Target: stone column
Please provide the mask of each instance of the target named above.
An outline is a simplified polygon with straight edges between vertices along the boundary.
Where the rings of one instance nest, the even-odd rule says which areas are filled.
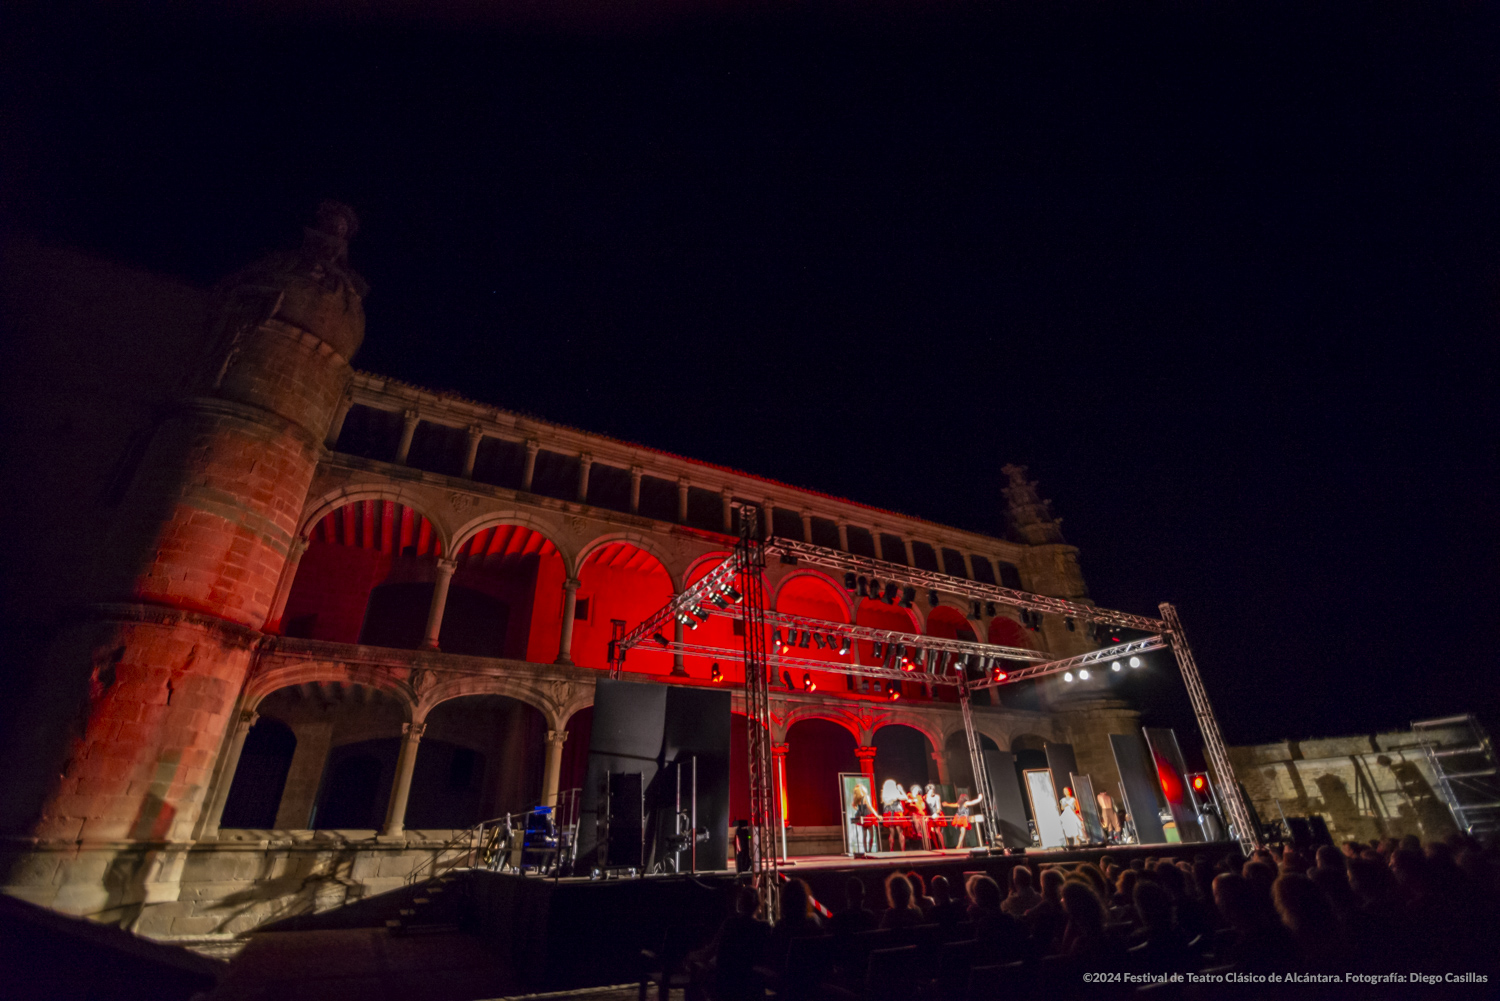
[[[837,525],[839,549],[847,553],[849,549],[848,538],[848,524],[840,520]]]
[[[859,763],[859,768],[869,782],[872,797],[878,795],[878,790],[874,785],[874,765],[877,749],[873,746],[857,746],[854,751]]]
[[[546,741],[542,805],[555,807],[558,800],[562,752],[568,735],[566,730],[547,730]]]
[[[809,544],[813,542],[812,531],[812,516],[810,511],[802,511],[800,516],[802,521],[803,531],[803,541]]]
[[[224,759],[211,800],[205,812],[200,840],[213,840],[217,838],[221,817],[231,789],[244,744],[250,730],[258,718],[258,714],[252,710],[242,710],[239,714],[230,742],[224,753]]]
[[[683,677],[687,676],[684,664],[684,655],[680,648],[684,640],[684,625],[679,617],[673,617],[673,637],[674,643],[672,675]]]
[[[639,514],[641,482],[644,470],[639,466],[632,466],[630,470],[631,476],[630,499],[629,509],[631,514]]]
[[[762,537],[768,539],[774,535],[774,516],[775,506],[773,501],[766,499],[763,503],[760,516],[763,522],[762,529]]]
[[[416,428],[419,421],[419,414],[414,410],[406,410],[402,415],[404,420],[402,434],[393,461],[397,464],[406,464]]]
[[[990,567],[991,579],[998,581],[998,576],[995,572],[995,567],[988,557],[970,554],[969,559],[971,578],[976,580],[979,578],[973,574],[973,569],[977,561],[982,561]]]
[[[590,472],[593,460],[591,454],[583,452],[580,456],[580,471],[577,498],[578,503],[585,503],[587,499]]]
[[[467,428],[467,443],[466,452],[461,474],[463,478],[472,478],[477,458],[477,452],[483,437],[483,431],[478,425]]]
[[[915,567],[914,559],[913,542],[908,538],[903,540],[906,563],[907,567]]]
[[[971,555],[966,552],[961,552],[965,573],[970,580],[975,580]]]
[[[572,665],[571,652],[576,611],[576,594],[580,581],[575,578],[569,578],[564,581],[564,598],[563,613],[558,655],[554,663],[560,665]]]
[[[283,630],[283,618],[286,604],[302,557],[308,546],[308,540],[300,536],[295,537],[289,549],[286,562],[281,575],[263,631],[280,635]]]
[[[946,785],[950,782],[950,773],[946,754],[942,751],[933,751],[930,756],[936,765],[936,770],[938,777],[938,783]]]
[[[335,447],[340,436],[346,418],[353,405],[352,396],[346,393],[340,400],[334,414],[324,441],[327,448],[331,449]]]
[[[881,535],[881,527],[877,525],[871,527],[871,531],[875,556],[876,560],[884,560],[883,545]]]
[[[678,508],[677,519],[678,523],[686,523],[688,511],[689,483],[687,477],[680,477],[677,482],[678,488]]]
[[[303,724],[292,727],[297,741],[275,821],[275,827],[280,830],[300,830],[308,828],[332,738],[333,724],[330,720]]]
[[[525,492],[531,492],[537,456],[540,448],[538,440],[528,439],[525,443],[525,456],[520,489]]]
[[[436,577],[425,632],[422,649],[438,650],[441,625],[450,583],[457,565],[456,560],[446,559],[438,559],[436,566]]]
[[[727,535],[733,533],[732,491],[729,487],[724,487],[721,491],[722,523],[722,532]]]
[[[398,757],[395,776],[384,826],[382,836],[400,836],[404,830],[404,821],[414,767],[421,737],[425,728],[425,722],[403,723],[403,738]]]

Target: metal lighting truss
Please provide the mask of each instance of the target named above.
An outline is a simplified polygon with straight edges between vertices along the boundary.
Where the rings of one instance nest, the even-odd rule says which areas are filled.
[[[747,707],[760,728],[752,728],[751,767],[752,820],[762,860],[769,856],[774,876],[774,851],[769,848],[776,801],[770,754],[769,676],[771,664],[875,678],[957,686],[974,775],[981,792],[988,790],[987,775],[972,719],[971,692],[1029,680],[1170,647],[1176,659],[1236,838],[1248,853],[1260,840],[1230,763],[1223,738],[1174,607],[1160,604],[1161,620],[1012,589],[869,558],[790,539],[772,538],[761,544],[755,538],[756,507],[743,504],[740,542],[733,555],[618,641],[611,652],[612,669],[618,674],[626,653],[676,617],[690,623],[720,613],[745,620],[744,648]],[[770,553],[827,570],[851,572],[903,587],[912,586],[1087,622],[1096,622],[1155,634],[1066,659],[1049,661],[1036,651],[818,620],[765,610],[762,573]],[[942,667],[952,670],[960,657],[1034,662],[1007,672],[1003,682],[991,676],[972,681],[963,671],[926,671],[926,656],[912,670],[767,653],[765,631],[770,626],[954,655]],[[735,650],[668,640],[665,647],[682,653],[729,658]],[[725,595],[736,574],[741,582],[742,604],[721,610],[711,600]],[[983,799],[988,837],[992,842],[999,829],[990,796]]]
[[[747,738],[750,769],[751,829],[751,862],[758,884],[758,890],[767,919],[774,923],[779,915],[779,878],[776,839],[780,833],[771,731],[772,719],[764,621],[764,551],[757,537],[758,508],[752,505],[741,505],[740,539],[731,563],[737,566],[745,621],[743,652],[746,708],[750,723]]]

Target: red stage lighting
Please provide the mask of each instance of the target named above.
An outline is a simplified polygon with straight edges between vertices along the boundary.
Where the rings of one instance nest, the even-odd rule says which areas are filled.
[[[810,673],[804,673],[803,682],[803,689],[807,692],[813,692],[817,690],[817,686],[811,677]]]
[[[900,697],[900,693],[899,688],[893,687],[888,690],[888,699],[891,701],[897,701]]]
[[[1202,792],[1207,784],[1204,776],[1200,774],[1193,777],[1192,783],[1194,790]]]
[[[994,673],[994,680],[997,682],[1003,682],[1008,678],[1008,674],[1003,670],[997,668]]]
[[[723,675],[719,663],[715,662],[712,665],[710,675],[710,680],[714,682],[722,681]]]

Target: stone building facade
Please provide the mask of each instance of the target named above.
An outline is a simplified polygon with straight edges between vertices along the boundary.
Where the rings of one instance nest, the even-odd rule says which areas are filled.
[[[997,538],[890,512],[357,371],[350,364],[364,337],[364,284],[346,260],[353,213],[329,204],[297,252],[276,255],[231,278],[213,296],[97,262],[11,247],[32,307],[17,314],[23,335],[95,345],[140,380],[79,389],[74,414],[103,424],[74,451],[54,456],[60,488],[33,496],[29,512],[60,569],[6,595],[29,702],[6,734],[5,891],[52,908],[121,923],[153,936],[224,935],[396,886],[451,835],[476,821],[562,798],[582,780],[594,687],[616,629],[634,625],[729,554],[737,499],[760,504],[775,532],[877,559],[1087,601],[1076,553],[1021,468],[1007,467],[1011,537]],[[844,653],[820,643],[798,653],[828,663],[776,688],[774,746],[786,779],[792,853],[838,850],[834,773],[855,770],[961,785],[972,782],[956,691],[851,679],[839,666],[874,656],[867,642]],[[1052,619],[1026,626],[1008,610],[924,592],[911,607],[855,593],[824,573],[773,561],[766,580],[769,606],[802,616],[1072,655],[1091,648],[1086,635]],[[1045,741],[1069,741],[1098,787],[1120,794],[1107,734],[1139,732],[1136,712],[1110,696],[1107,679],[1069,686],[1051,679],[987,696],[974,718],[987,746],[1033,751]],[[642,647],[628,655],[625,672],[648,682],[736,686],[739,663]],[[696,644],[737,648],[736,622],[715,617],[691,637]],[[38,348],[33,367],[65,372],[60,349]]]

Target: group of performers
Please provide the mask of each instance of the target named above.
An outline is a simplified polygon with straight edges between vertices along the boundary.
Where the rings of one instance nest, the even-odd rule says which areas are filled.
[[[978,846],[979,838],[976,826],[984,818],[972,810],[983,801],[980,795],[970,799],[967,790],[960,788],[956,802],[944,802],[936,784],[913,784],[907,792],[893,779],[887,779],[882,786],[878,812],[867,788],[859,782],[852,787],[847,818],[851,850],[857,855],[881,850],[881,831],[885,834],[886,851],[926,850]]]

